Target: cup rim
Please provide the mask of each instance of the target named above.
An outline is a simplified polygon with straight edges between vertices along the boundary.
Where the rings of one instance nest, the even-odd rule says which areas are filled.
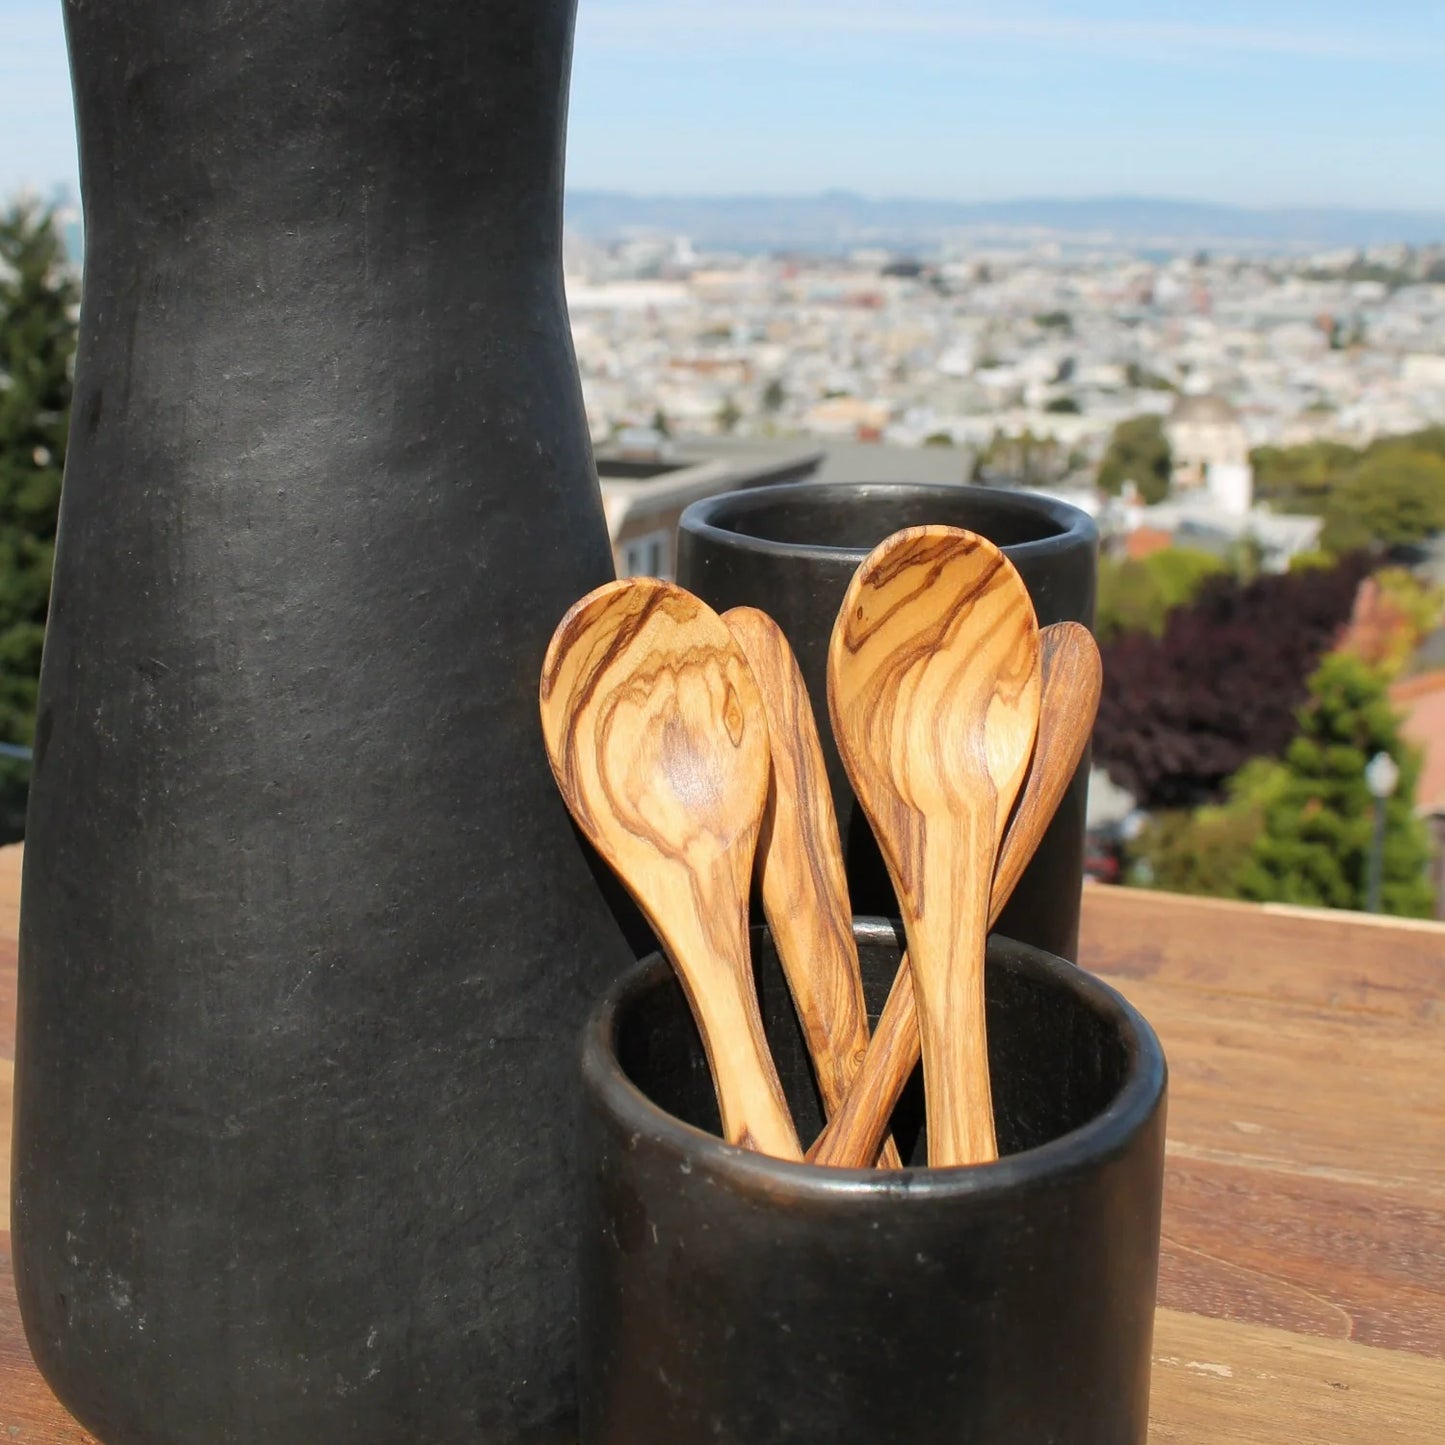
[[[582,1067],[585,1089],[627,1134],[648,1139],[689,1163],[752,1193],[772,1195],[782,1188],[792,1199],[811,1198],[825,1205],[875,1201],[888,1197],[983,1202],[1025,1187],[1094,1167],[1124,1151],[1164,1100],[1168,1072],[1164,1052],[1152,1027],[1115,989],[1077,966],[1034,947],[995,935],[989,945],[990,966],[1020,967],[1072,993],[1123,1037],[1126,1053],[1125,1080],[1109,1106],[1080,1127],[1046,1143],[983,1165],[893,1170],[848,1169],[782,1160],[741,1148],[672,1115],[645,1095],[623,1070],[614,1046],[620,1013],[633,1000],[672,971],[661,952],[645,956],[611,987],[590,1015],[583,1034]],[[857,917],[853,929],[860,944],[898,945],[902,927],[893,919]]]
[[[876,481],[800,481],[722,492],[691,503],[680,516],[678,530],[713,546],[768,557],[782,557],[859,564],[873,548],[786,542],[734,530],[731,521],[792,497],[847,503],[904,496],[948,498],[975,497],[1005,511],[1032,518],[1042,515],[1060,530],[1048,536],[1004,545],[1001,550],[1017,563],[1097,543],[1097,525],[1087,513],[1071,504],[1045,495],[962,484]]]

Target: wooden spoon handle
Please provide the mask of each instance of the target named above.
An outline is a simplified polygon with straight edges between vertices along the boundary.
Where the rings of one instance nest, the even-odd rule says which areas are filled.
[[[921,1041],[911,967],[905,952],[861,1069],[843,1105],[810,1149],[806,1158],[812,1163],[847,1168],[870,1168],[879,1156],[881,1142],[896,1103],[921,1058]]]
[[[773,619],[755,608],[738,607],[723,616],[742,650],[762,695],[771,740],[772,778],[756,858],[763,907],[798,1012],[827,1119],[840,1109],[868,1048],[869,1030],[842,852],[817,726],[800,669],[784,634]],[[883,1167],[902,1167],[895,1144],[886,1138],[882,1150]]]
[[[880,1144],[898,1099],[921,1059],[921,1040],[917,1019],[912,970],[905,951],[864,1062],[843,1105],[808,1151],[807,1160],[814,1164],[846,1168],[871,1168],[879,1157]]]
[[[675,967],[708,1053],[727,1139],[787,1159],[801,1159],[801,1151],[762,1029],[749,950],[748,910],[755,849],[766,802],[771,762],[763,702],[741,649],[722,620],[689,592],[656,579],[630,579],[602,586],[573,606],[555,631],[543,664],[538,704],[549,760],[572,817],[639,904]]]
[[[957,799],[950,814],[928,819],[929,847],[918,860],[904,917],[923,1063],[929,1163],[934,1168],[989,1163],[997,1158],[987,1044],[984,984],[991,874],[1002,831],[996,816],[1003,804],[980,777],[975,798],[967,806]]]
[[[989,928],[993,928],[1033,856],[1078,767],[1089,738],[1103,685],[1099,650],[1088,630],[1076,623],[1060,623],[1041,629],[1044,679],[1040,729],[1030,775],[1006,834],[990,895]],[[853,1168],[871,1167],[897,1101],[919,1061],[921,1050],[911,967],[905,954],[864,1062],[843,1106],[808,1152],[810,1162]],[[1058,709],[1068,707],[1073,726],[1059,726]]]
[[[802,1151],[763,1028],[749,957],[745,888],[732,887],[726,891],[708,890],[695,914],[652,920],[683,984],[710,1064],[725,1138],[731,1143],[782,1159],[801,1160]],[[735,917],[727,905],[728,895],[740,901]]]

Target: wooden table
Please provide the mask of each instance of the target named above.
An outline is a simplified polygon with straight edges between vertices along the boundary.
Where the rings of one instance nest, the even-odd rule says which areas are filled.
[[[1445,929],[1101,888],[1086,895],[1083,962],[1121,987],[1161,1032],[1172,1070],[1162,1273],[1156,1333],[1151,1439],[1213,1445],[1397,1445],[1445,1440]],[[0,1232],[0,1443],[74,1445],[91,1440],[55,1402],[30,1363],[18,1320],[9,1265],[9,1234]],[[0,851],[0,1154],[8,1164],[19,849]],[[8,1167],[0,1171],[0,1225],[8,1232]]]

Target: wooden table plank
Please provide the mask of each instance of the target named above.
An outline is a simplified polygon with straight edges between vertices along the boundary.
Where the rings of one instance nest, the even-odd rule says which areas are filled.
[[[97,1445],[92,1436],[81,1428],[54,1398],[34,1367],[19,1322],[10,1257],[10,1237],[8,1231],[0,1231],[0,1441],[26,1445]]]
[[[1161,977],[1173,989],[1215,998],[1222,993],[1439,1021],[1445,1009],[1445,924],[1192,897],[1091,884],[1084,889],[1080,961],[1085,967],[1119,980]]]
[[[3,1172],[0,1176],[0,1232],[8,1232],[10,1225],[10,1173],[9,1164],[11,1156],[14,1065],[9,1059],[0,1059],[0,1163],[3,1167]]]
[[[1128,996],[1161,1033],[1171,1070],[1160,1304],[1204,1315],[1445,1358],[1445,1092],[1445,927],[1093,887],[1085,893],[1082,959]]]
[[[0,1059],[11,1060],[14,1054],[17,971],[17,944],[14,937],[0,934]]]
[[[1445,1040],[1445,1017],[1434,1023],[1261,1000],[1218,997],[1211,1001],[1179,993],[1159,981],[1140,982],[1113,980],[1159,1031],[1170,1060],[1170,1116],[1174,1141],[1215,1157],[1250,1161],[1281,1170],[1356,1179],[1362,1184],[1393,1187],[1445,1203],[1445,1149],[1429,1149],[1427,1141],[1445,1139],[1445,1074],[1439,1059]]]
[[[1253,1167],[1182,1158],[1175,1148],[1168,1155],[1159,1298],[1161,1306],[1445,1358],[1445,1208],[1424,1206],[1389,1190],[1360,1187],[1334,1179],[1268,1172]]]
[[[1160,1031],[1172,1068],[1160,1313],[1157,1321],[1151,1440],[1196,1445],[1413,1445],[1441,1438],[1445,1406],[1445,1148],[1445,929],[1091,887],[1085,896],[1083,960],[1126,992]],[[32,1445],[95,1445],[40,1382],[24,1346],[11,1279],[8,1234],[0,1231],[0,1437]],[[6,1229],[19,849],[0,850],[0,1225]]]
[[[1390,1445],[1435,1445],[1440,1440],[1445,1398],[1445,1363],[1345,1342],[1309,1339],[1279,1330],[1163,1310],[1157,1314],[1150,1438],[1154,1445],[1183,1441],[1191,1445]]]

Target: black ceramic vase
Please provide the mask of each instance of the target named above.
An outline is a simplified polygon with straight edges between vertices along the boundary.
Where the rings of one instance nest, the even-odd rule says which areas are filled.
[[[1040,625],[1072,620],[1093,626],[1098,536],[1092,520],[1077,508],[1041,496],[974,487],[904,483],[801,483],[711,496],[690,506],[681,517],[678,541],[678,581],[720,612],[737,605],[756,605],[776,619],[795,651],[820,725],[824,754],[845,851],[853,909],[860,914],[892,915],[898,907],[881,854],[850,787],[827,725],[826,661],[829,638],[847,586],[860,563],[877,543],[901,528],[929,524],[953,525],[978,532],[1000,545],[1016,565],[1030,593]],[[1087,755],[998,926],[999,932],[1068,959],[1077,957],[1089,761]]]
[[[631,958],[553,787],[536,723],[536,684],[547,637],[568,604],[612,574],[560,281],[560,203],[573,0],[109,0],[65,5],[79,120],[88,251],[74,415],[42,686],[24,876],[14,1180],[15,1263],[25,1327],[40,1368],[72,1412],[108,1445],[526,1442],[569,1438],[575,1421],[572,1157],[576,1036],[590,1002]]]
[[[586,1032],[581,1367],[582,1445],[790,1445],[803,1441],[838,1445],[1142,1445],[1146,1437],[1163,1174],[1166,1068],[1150,1026],[1112,990],[1065,961],[996,937],[987,960],[989,1047],[1001,1160],[977,1168],[857,1172],[785,1163],[723,1143],[707,1063],[680,988],[661,958],[640,966],[601,1007]],[[805,1140],[822,1125],[807,1055],[772,948],[758,945],[763,1013],[785,1091]],[[900,958],[899,930],[879,919],[856,924],[869,1004],[880,1004]],[[905,1160],[923,1158],[922,1095],[907,1092],[892,1120]]]

